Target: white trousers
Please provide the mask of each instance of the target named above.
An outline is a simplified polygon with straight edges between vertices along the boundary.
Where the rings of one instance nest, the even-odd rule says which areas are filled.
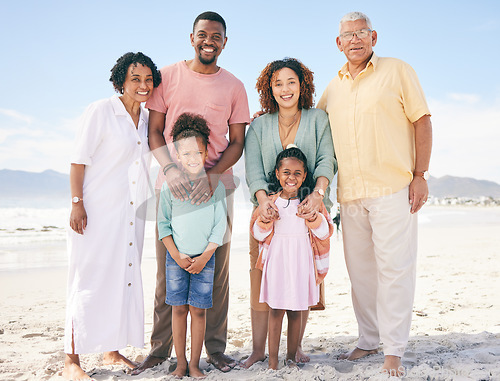
[[[384,355],[403,356],[409,337],[415,289],[417,240],[417,214],[411,214],[407,187],[391,195],[377,198],[361,199],[341,204],[341,218],[343,234],[345,259],[352,286],[352,301],[358,324],[359,334],[358,348],[366,350],[377,349],[382,341]]]

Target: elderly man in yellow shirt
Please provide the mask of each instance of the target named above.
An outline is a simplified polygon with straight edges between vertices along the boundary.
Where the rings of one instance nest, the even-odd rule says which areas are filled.
[[[341,208],[345,258],[352,286],[352,299],[359,330],[359,340],[356,348],[340,358],[355,360],[376,352],[382,341],[385,359],[382,371],[401,376],[405,373],[401,361],[409,336],[415,287],[417,240],[417,213],[428,198],[427,178],[432,142],[432,129],[429,110],[416,74],[408,64],[395,58],[378,57],[372,52],[377,40],[377,32],[373,30],[369,18],[361,12],[352,12],[341,18],[339,35],[336,40],[339,50],[345,54],[347,62],[329,84],[317,105],[328,113],[338,165],[338,198]]]

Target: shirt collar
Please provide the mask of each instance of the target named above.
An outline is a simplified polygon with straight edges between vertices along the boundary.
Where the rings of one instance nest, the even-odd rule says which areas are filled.
[[[378,65],[379,57],[373,52],[371,57],[366,67],[362,72],[366,71],[370,66],[373,66],[373,70],[375,71]],[[341,80],[342,79],[347,75],[350,76],[348,69],[348,63],[346,62],[339,71],[338,74]]]
[[[120,99],[118,94],[116,94],[111,97],[111,102],[115,115],[118,115],[125,116],[129,115],[123,103]],[[147,124],[148,123],[148,119],[145,111],[141,104],[140,120]]]

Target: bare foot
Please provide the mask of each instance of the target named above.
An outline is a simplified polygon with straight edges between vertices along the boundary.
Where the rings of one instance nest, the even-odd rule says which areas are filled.
[[[295,357],[295,362],[300,363],[306,363],[310,361],[310,357],[304,353],[300,345],[297,349]]]
[[[138,375],[146,370],[164,362],[167,359],[163,357],[158,357],[150,355],[148,355],[141,364],[135,368],[131,371],[131,375]]]
[[[250,356],[243,362],[241,363],[241,367],[247,369],[257,362],[265,361],[266,359],[266,355],[264,354],[252,352]]]
[[[234,359],[228,356],[221,352],[217,352],[208,356],[207,361],[209,364],[213,364],[217,369],[223,372],[228,372],[238,364],[238,362]]]
[[[294,360],[290,359],[285,359],[284,361],[284,365],[289,368],[293,369],[297,369],[298,370],[299,368],[297,364]]]
[[[76,381],[87,380],[93,380],[81,369],[78,355],[70,355],[66,354],[65,363],[64,368],[62,372],[62,377],[68,380]]]
[[[133,369],[137,367],[138,365],[137,363],[133,362],[122,355],[117,351],[114,351],[110,352],[105,352],[103,355],[103,364],[106,365],[125,365],[130,368]]]
[[[188,364],[183,362],[179,363],[179,360],[175,369],[170,375],[176,378],[178,378],[180,379],[187,375]]]
[[[364,350],[357,347],[352,350],[352,351],[339,355],[338,359],[343,360],[345,360],[354,361],[367,356],[370,355],[379,353],[377,349],[369,350]]]
[[[278,362],[277,358],[276,360],[271,360],[273,359],[269,358],[268,367],[268,369],[273,370],[277,370],[278,368]]]
[[[406,374],[406,370],[403,365],[402,367],[401,359],[400,357],[391,355],[386,355],[385,358],[384,363],[382,367],[381,373],[386,374],[390,376],[402,377]]]
[[[189,366],[189,376],[193,378],[199,379],[206,378],[206,376],[204,372],[199,368],[199,365],[193,364],[190,361]]]

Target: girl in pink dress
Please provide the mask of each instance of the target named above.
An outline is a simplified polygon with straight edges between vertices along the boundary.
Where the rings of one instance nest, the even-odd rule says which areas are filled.
[[[260,301],[268,304],[271,309],[269,320],[269,369],[278,369],[278,356],[283,317],[286,311],[288,322],[288,335],[286,365],[295,366],[295,356],[299,340],[301,321],[300,311],[304,311],[318,302],[319,296],[319,284],[324,278],[328,270],[329,238],[333,231],[332,221],[323,204],[320,213],[304,216],[298,206],[304,198],[314,191],[314,181],[307,169],[307,159],[300,149],[294,146],[281,152],[276,159],[275,169],[270,175],[270,189],[275,192],[274,201],[276,207],[273,211],[271,220],[263,220],[258,213],[254,213],[251,225],[251,233],[259,242],[259,255],[257,267],[262,269],[263,273],[261,286]]]

